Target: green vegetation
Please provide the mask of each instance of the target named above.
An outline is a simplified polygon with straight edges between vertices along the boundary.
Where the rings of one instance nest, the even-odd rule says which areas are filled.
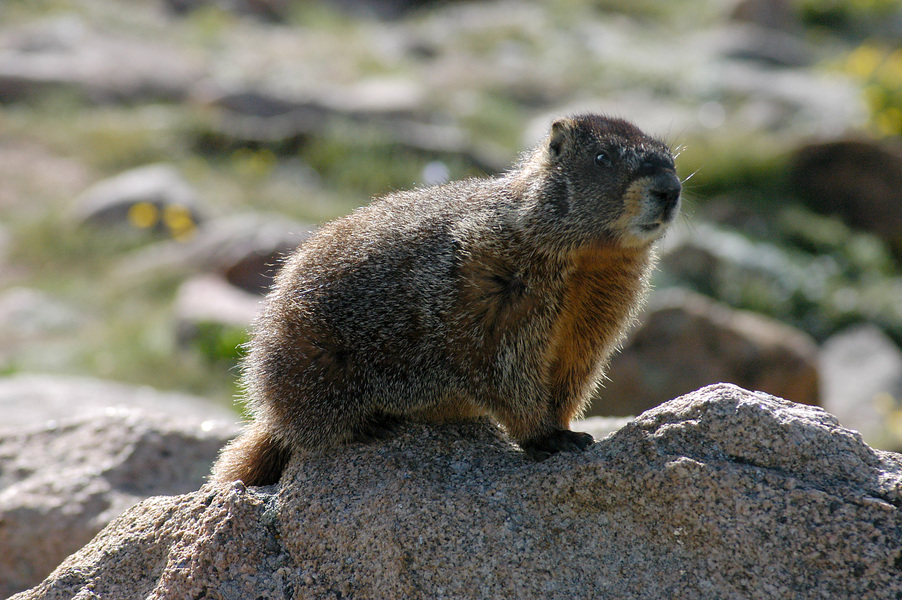
[[[785,193],[787,182],[788,154],[775,152],[774,148],[788,148],[788,144],[777,136],[758,133],[713,132],[707,136],[679,140],[677,163],[680,172],[692,176],[685,187],[692,196],[702,200],[737,191],[744,193],[755,192],[768,197]]]
[[[839,66],[841,70],[859,80],[862,86],[864,96],[870,111],[870,124],[874,133],[881,137],[896,137],[902,134],[902,50],[881,44],[864,43],[849,53]]]
[[[246,331],[222,326],[201,326],[190,343],[181,343],[171,309],[180,278],[159,273],[139,282],[120,280],[122,260],[167,235],[140,227],[101,230],[76,227],[69,215],[73,198],[91,183],[133,167],[158,162],[175,164],[217,216],[257,210],[315,224],[342,215],[377,195],[422,184],[425,167],[440,162],[452,179],[483,174],[483,168],[513,161],[526,143],[526,125],[548,111],[584,101],[618,99],[627,111],[633,96],[617,94],[637,89],[690,114],[706,103],[721,107],[729,120],[741,93],[717,91],[710,63],[679,65],[671,56],[674,44],[726,19],[727,4],[705,0],[680,3],[619,0],[567,0],[529,4],[528,19],[496,8],[493,19],[474,19],[466,3],[444,6],[446,24],[425,8],[400,21],[380,23],[346,15],[317,0],[292,3],[284,24],[276,25],[209,5],[179,16],[165,13],[163,1],[137,0],[126,10],[111,0],[13,0],[0,7],[3,28],[27,25],[65,15],[103,31],[123,31],[140,39],[159,39],[207,62],[203,78],[283,91],[290,97],[321,94],[365,80],[408,79],[423,84],[429,93],[408,119],[449,127],[468,141],[466,148],[422,149],[391,130],[394,116],[330,118],[327,123],[268,142],[227,135],[219,112],[202,93],[181,102],[98,103],[66,86],[1,106],[0,124],[0,221],[9,238],[2,287],[27,286],[41,291],[82,315],[77,326],[23,341],[0,342],[0,373],[35,369],[88,374],[231,399],[236,391],[236,364]],[[760,228],[744,232],[756,259],[697,287],[735,306],[762,311],[799,326],[821,339],[847,324],[867,320],[880,325],[902,343],[900,263],[877,238],[801,208],[788,186],[789,156],[804,138],[786,126],[743,127],[730,120],[722,127],[672,132],[680,171],[686,180],[687,212],[703,216],[725,197],[759,215]],[[902,55],[880,24],[900,11],[899,1],[881,0],[830,1],[800,0],[794,4],[811,40],[831,40],[818,67],[859,83],[869,110],[871,132],[878,138],[902,136]],[[29,153],[70,170],[16,168],[5,158]],[[168,235],[189,238],[194,223],[169,214]],[[132,221],[136,226],[167,217],[138,211]],[[644,35],[641,46],[624,50],[622,43]]]
[[[891,21],[897,17],[902,6],[901,0],[797,0],[796,4],[802,20],[809,27],[826,29],[840,34],[858,38],[866,37],[876,34],[885,35],[889,32],[883,29],[887,26],[892,27]]]

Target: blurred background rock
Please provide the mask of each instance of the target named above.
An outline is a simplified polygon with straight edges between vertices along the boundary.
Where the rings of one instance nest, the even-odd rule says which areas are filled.
[[[673,144],[685,186],[685,216],[662,246],[653,301],[611,367],[610,380],[592,405],[592,415],[630,415],[708,383],[727,381],[828,408],[879,448],[902,450],[902,5],[898,0],[747,0],[738,2],[627,0],[482,1],[206,0],[42,0],[0,5],[0,374],[92,377],[200,395],[230,407],[235,393],[240,344],[279,259],[320,224],[390,190],[500,172],[540,137],[554,115],[588,109],[623,115]]]

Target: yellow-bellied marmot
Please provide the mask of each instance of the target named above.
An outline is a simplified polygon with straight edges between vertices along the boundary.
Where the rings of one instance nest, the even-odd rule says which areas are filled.
[[[292,452],[386,435],[401,418],[446,419],[489,415],[525,450],[539,457],[560,451],[581,451],[592,443],[591,435],[568,430],[570,420],[581,413],[619,341],[645,296],[654,243],[672,223],[679,210],[681,187],[669,148],[626,121],[592,114],[557,120],[546,139],[510,172],[494,178],[468,180],[389,195],[323,227],[287,260],[257,321],[244,368],[244,382],[254,420],[222,453],[213,471],[214,481],[242,480],[247,486],[275,483]]]

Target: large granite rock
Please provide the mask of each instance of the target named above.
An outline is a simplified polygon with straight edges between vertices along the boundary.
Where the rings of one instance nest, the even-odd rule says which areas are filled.
[[[813,339],[803,332],[757,313],[735,310],[704,296],[680,289],[671,289],[654,295],[638,327],[630,333],[621,352],[613,357],[604,386],[590,408],[590,415],[636,415],[669,399],[713,383],[728,382],[749,389],[758,390],[801,403],[819,405],[818,348]]]
[[[422,155],[438,158],[456,157],[460,161],[486,173],[500,172],[508,166],[511,157],[505,152],[474,142],[466,132],[452,123],[441,124],[430,121],[426,90],[408,79],[375,78],[361,81],[346,87],[337,87],[314,98],[307,92],[301,97],[292,97],[258,88],[232,91],[224,91],[213,88],[197,90],[197,101],[215,109],[217,117],[210,123],[207,131],[199,132],[198,144],[212,148],[227,149],[248,146],[269,148],[280,154],[293,154],[312,138],[325,136],[350,145],[378,142]]]
[[[539,464],[530,461],[487,423],[406,427],[398,437],[384,442],[316,452],[293,459],[279,487],[209,486],[182,496],[152,498],[127,511],[37,587],[15,596],[18,600],[61,597],[150,598],[626,598],[899,598],[902,587],[902,456],[873,450],[823,410],[724,385],[708,387],[655,408],[580,454],[562,454]]]
[[[212,400],[182,393],[164,392],[145,386],[135,386],[93,378],[42,374],[23,373],[0,378],[0,413],[4,414],[0,425],[0,433],[27,431],[35,428],[50,427],[55,423],[73,419],[86,419],[103,416],[111,410],[135,410],[167,414],[180,417],[188,422],[200,422],[213,419],[221,421],[235,421],[235,414],[230,408]]]
[[[844,426],[859,431],[867,441],[881,448],[897,450],[902,449],[902,351],[883,331],[872,325],[856,325],[825,340],[820,356],[821,386],[823,390],[823,406],[838,418]]]
[[[798,29],[800,22],[798,13],[788,0],[740,0],[733,8],[730,16],[732,20],[753,23],[765,28],[790,31]]]
[[[208,274],[193,277],[184,282],[178,289],[174,303],[174,312],[180,334],[193,329],[200,324],[209,323],[243,329],[247,329],[255,317],[262,303],[262,298],[231,284],[223,278],[216,275]]]
[[[79,223],[100,226],[120,226],[124,225],[170,235],[181,240],[186,240],[193,236],[198,225],[202,223],[204,210],[192,186],[184,179],[176,168],[168,164],[151,164],[129,170],[95,184],[75,198],[72,211],[74,219]]]
[[[235,432],[234,425],[222,420],[202,420],[183,415],[173,416],[120,406],[79,418],[66,418],[43,425],[0,430],[0,596],[4,597],[38,583],[68,555],[81,547],[126,509],[149,496],[186,493],[202,485],[219,449]]]
[[[865,140],[839,140],[807,145],[797,150],[793,156],[790,175],[792,184],[813,210],[828,214],[838,215],[851,225],[877,234],[891,246],[897,255],[902,255],[902,148],[890,142],[882,143]]]
[[[21,374],[0,379],[0,411],[5,416],[0,424],[0,598],[37,584],[67,556],[82,546],[122,511],[150,495],[185,493],[201,486],[220,446],[235,433],[236,415],[227,407],[204,398],[88,378],[38,374]]]
[[[184,345],[189,345],[193,342],[203,342],[210,343],[214,340],[222,340],[223,345],[219,350],[226,351],[231,348],[233,339],[239,344],[246,339],[248,331],[262,304],[261,296],[251,293],[231,284],[222,277],[210,274],[196,276],[184,282],[178,289],[174,303],[173,311],[176,322],[177,340]],[[233,349],[231,354],[237,354]]]
[[[281,216],[257,213],[242,213],[211,220],[199,227],[195,236],[185,242],[166,240],[150,245],[122,258],[115,270],[116,277],[124,282],[138,284],[150,278],[185,278],[200,273],[216,273],[225,277],[229,283],[252,293],[263,294],[268,290],[283,258],[311,235],[315,227],[287,219]]]
[[[193,53],[178,50],[167,44],[141,36],[112,33],[72,15],[44,20],[21,27],[5,28],[0,34],[0,103],[31,100],[49,93],[69,94],[95,103],[152,101],[157,100],[176,101],[186,98],[190,87],[204,73],[199,60]]]

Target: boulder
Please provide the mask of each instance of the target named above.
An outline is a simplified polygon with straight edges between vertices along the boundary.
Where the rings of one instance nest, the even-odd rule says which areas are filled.
[[[198,226],[203,220],[203,211],[194,190],[174,166],[166,164],[153,164],[129,170],[95,184],[75,198],[73,208],[74,217],[77,223],[103,226],[123,225],[169,235],[184,241],[194,235]]]
[[[5,29],[0,36],[0,102],[27,101],[50,92],[70,94],[94,103],[158,101],[178,101],[188,96],[188,90],[204,72],[195,56],[160,42],[134,35],[114,34],[89,24],[74,15],[49,19],[22,27]]]
[[[709,384],[727,382],[751,389],[764,391],[796,402],[819,405],[818,350],[813,339],[803,332],[756,313],[739,311],[700,295],[683,290],[673,289],[653,296],[639,326],[630,333],[621,352],[613,357],[604,384],[590,410],[591,415],[636,415],[669,399]]]
[[[164,0],[165,4],[176,14],[182,15],[198,9],[212,5],[219,10],[235,12],[240,15],[254,16],[264,20],[276,23],[282,23],[290,14],[291,4],[290,0]]]
[[[420,11],[432,5],[451,4],[447,0],[443,3],[436,0],[327,0],[327,3],[355,15],[371,18],[390,19],[399,19],[415,11]]]
[[[577,599],[636,598],[846,598],[897,599],[902,590],[902,456],[874,450],[823,410],[724,385],[708,387],[653,409],[580,454],[561,454],[538,464],[529,460],[488,422],[406,426],[395,439],[296,455],[278,487],[208,486],[181,496],[152,498],[130,509],[37,586],[14,597],[18,600],[67,597],[164,598],[522,598]]]
[[[823,344],[819,362],[824,408],[836,415],[844,426],[859,431],[869,442],[882,448],[902,450],[902,351],[885,333],[875,326],[866,324],[852,327],[829,338]]]
[[[839,140],[810,144],[797,150],[793,156],[790,175],[791,183],[812,209],[821,213],[838,215],[851,225],[875,233],[887,242],[898,256],[902,256],[902,150],[897,145],[866,140]]]
[[[60,421],[73,418],[101,416],[111,409],[138,410],[175,415],[196,421],[212,419],[224,421],[235,421],[235,414],[229,407],[209,399],[182,393],[164,392],[145,386],[135,386],[93,378],[43,374],[23,373],[6,377],[0,377],[0,412],[3,416],[0,432],[48,426]]]
[[[315,97],[293,97],[263,89],[224,91],[214,89],[198,90],[197,100],[218,109],[218,116],[206,131],[201,131],[198,143],[206,147],[224,149],[247,146],[264,146],[283,154],[293,154],[312,137],[328,138],[352,145],[371,143],[389,145],[429,157],[454,157],[486,173],[500,172],[509,166],[510,158],[506,152],[475,143],[465,131],[453,124],[431,122],[425,90],[408,80],[386,79],[369,79],[344,87],[336,87]]]
[[[213,273],[221,275],[233,285],[252,293],[263,294],[268,290],[284,256],[292,251],[310,236],[316,227],[287,219],[282,216],[257,213],[244,213],[213,219],[205,223],[190,240],[183,242],[175,240],[164,240],[148,246],[124,257],[116,267],[116,277],[123,282],[143,282],[149,278],[168,277],[181,278],[200,273]]]
[[[12,236],[8,227],[4,224],[0,224],[0,264],[5,265],[11,243]]]
[[[66,356],[65,343],[77,336],[94,317],[81,310],[69,302],[37,289],[26,287],[13,287],[0,292],[0,369],[0,373],[42,367],[51,368]]]
[[[795,206],[787,206],[776,214],[752,216],[744,210],[730,207],[743,201],[741,196],[718,202],[708,215],[732,224],[729,228],[695,219],[691,228],[674,228],[659,247],[661,257],[655,283],[660,287],[687,287],[734,306],[765,314],[802,329],[821,341],[851,323],[873,321],[895,338],[902,338],[902,305],[899,301],[902,278],[896,275],[891,251],[881,240],[869,233],[855,232],[835,217],[824,217]],[[783,244],[748,237],[732,228],[757,233],[762,239],[785,239]]]
[[[740,0],[734,7],[730,15],[731,19],[736,21],[750,23],[766,28],[780,30],[795,30],[799,28],[800,22],[797,12],[789,0]]]
[[[202,485],[220,447],[235,433],[234,420],[202,420],[190,414],[151,412],[134,408],[110,407],[101,412],[89,403],[87,409],[81,405],[78,393],[67,394],[70,412],[79,412],[79,417],[65,417],[51,422],[0,428],[0,596],[5,597],[39,583],[67,556],[85,544],[111,521],[129,507],[149,496],[186,493]],[[28,393],[21,381],[17,402],[27,404],[41,401]],[[104,396],[102,387],[98,386],[93,400],[96,404]],[[10,390],[4,389],[3,404],[8,403]]]
[[[182,284],[177,292],[173,310],[176,318],[177,336],[180,343],[185,344],[196,339],[206,327],[216,330],[246,332],[259,311],[261,304],[261,297],[232,285],[222,277],[210,274],[193,277]]]
[[[688,232],[676,227],[660,244],[661,259],[659,266],[662,275],[668,278],[667,283],[678,282],[708,295],[735,303],[748,302],[751,298],[758,303],[790,297],[805,285],[804,267],[781,248],[771,243],[755,241],[729,228],[701,221],[693,223],[693,232]],[[729,219],[742,219],[743,216],[729,215]]]
[[[720,41],[722,53],[726,58],[756,61],[772,67],[797,68],[808,67],[815,61],[816,53],[800,38],[788,33],[769,28],[750,25],[735,25],[723,28],[720,32],[723,37]]]
[[[23,338],[70,331],[84,319],[76,309],[40,290],[23,287],[13,287],[0,292],[0,327],[11,341],[19,341]],[[7,345],[0,343],[0,352]]]

